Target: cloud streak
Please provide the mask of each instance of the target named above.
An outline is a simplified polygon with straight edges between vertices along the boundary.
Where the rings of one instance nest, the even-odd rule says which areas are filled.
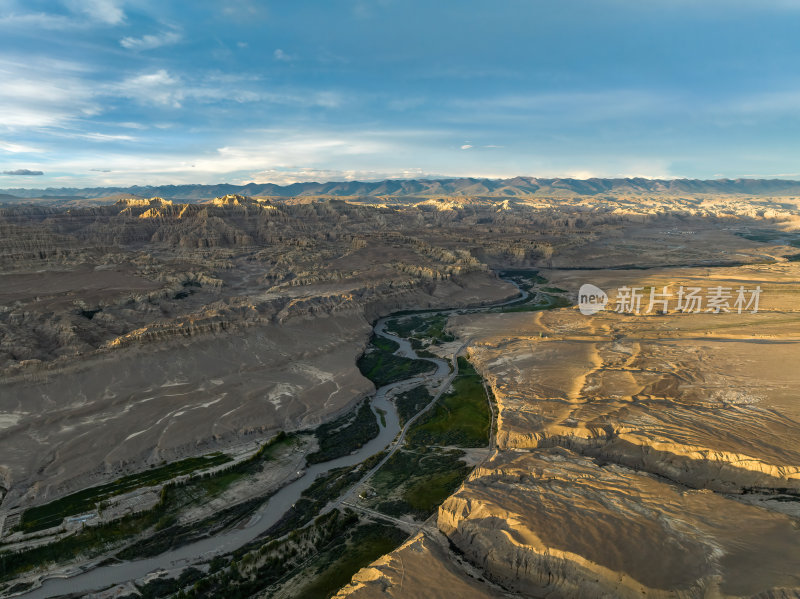
[[[37,170],[21,169],[12,170],[2,171],[2,174],[6,175],[15,176],[41,176],[44,174],[43,171]]]
[[[655,0],[649,2],[574,0],[574,7],[526,2],[491,7],[476,0],[463,0],[457,12],[441,3],[404,3],[393,0],[346,0],[342,3],[315,2],[313,11],[296,3],[243,0],[174,4],[149,0],[0,0],[0,161],[4,169],[23,167],[47,169],[42,184],[121,178],[130,183],[282,177],[343,177],[425,172],[459,175],[580,174],[733,175],[757,172],[794,172],[800,156],[800,78],[793,76],[800,54],[800,42],[784,9],[800,9],[798,0],[709,0],[707,4],[680,0]],[[98,165],[113,172],[91,171]]]
[[[132,37],[125,37],[120,40],[120,45],[124,48],[135,51],[143,51],[155,49],[161,47],[178,43],[182,40],[182,36],[178,31],[166,31],[156,34],[148,34],[138,38]]]
[[[117,25],[122,23],[125,19],[125,14],[121,7],[121,2],[114,0],[71,0],[67,3],[73,12],[86,15],[94,21],[109,25]]]
[[[11,153],[40,153],[44,151],[39,148],[33,146],[9,142],[7,142],[0,140],[0,151]]]
[[[46,58],[37,58],[6,59],[0,58],[0,79],[3,83],[0,87],[0,113],[4,114],[0,121],[0,129],[33,128],[60,126],[71,119],[98,113],[101,109],[95,99],[95,93],[83,80],[84,68],[77,63]]]
[[[180,79],[172,75],[165,69],[160,69],[153,72],[141,74],[127,78],[120,82],[110,84],[107,89],[111,92],[137,101],[143,104],[153,104],[180,108],[185,95]]]
[[[32,28],[36,30],[49,30],[53,31],[73,29],[79,28],[83,26],[78,20],[66,16],[46,13],[20,13],[11,12],[4,14],[0,14],[0,30],[12,31],[22,29]]]

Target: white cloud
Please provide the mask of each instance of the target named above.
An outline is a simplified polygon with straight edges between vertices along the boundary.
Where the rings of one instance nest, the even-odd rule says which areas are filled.
[[[118,0],[68,0],[67,3],[71,10],[85,14],[95,21],[111,25],[116,25],[121,23],[125,20],[125,15],[121,7],[121,2]]]
[[[270,183],[285,185],[302,182],[349,181],[377,181],[393,179],[435,178],[441,176],[418,169],[356,170],[324,169],[308,167],[294,167],[279,169],[268,169],[248,175],[235,181],[238,185],[250,182],[263,183]]]
[[[120,45],[125,48],[136,51],[149,50],[168,45],[178,43],[182,38],[181,33],[174,31],[165,31],[158,34],[148,34],[138,38],[130,37],[126,37],[120,40]]]
[[[35,147],[11,142],[7,142],[0,140],[0,151],[11,153],[42,153],[44,150]]]
[[[473,146],[469,144],[463,144],[465,145],[461,145],[460,149],[463,150],[468,150],[472,148],[473,148]]]
[[[32,30],[70,30],[83,29],[97,24],[110,25],[119,25],[125,20],[125,14],[121,7],[121,0],[64,0],[63,3],[72,11],[72,15],[59,14],[55,12],[26,12],[24,4],[0,0],[0,28],[24,28]]]
[[[44,127],[61,126],[72,119],[97,113],[100,109],[94,98],[94,93],[89,85],[82,80],[83,67],[75,63],[57,60],[36,58],[4,59],[0,58],[0,81],[4,81],[0,88],[0,128],[13,129],[23,127],[39,128]]]
[[[300,98],[290,100],[291,103],[299,103],[302,105],[315,106],[329,108],[336,108],[341,106],[344,101],[344,97],[338,92],[323,91],[313,93],[306,97],[304,93]]]
[[[637,175],[664,178],[674,176],[667,161],[629,155],[598,156],[592,153],[565,156],[546,154],[523,153],[513,163],[489,164],[478,154],[467,152],[444,162],[440,154],[447,147],[442,141],[446,131],[401,130],[334,131],[272,129],[251,131],[232,135],[230,143],[201,147],[194,151],[167,149],[159,153],[138,151],[134,146],[125,151],[115,147],[103,152],[102,167],[107,173],[99,171],[97,150],[87,143],[80,146],[69,155],[48,162],[47,172],[71,173],[67,175],[47,175],[46,184],[52,186],[132,185],[229,182],[242,183],[251,181],[287,184],[299,181],[404,179],[449,176],[465,176],[499,178],[520,175],[583,178],[594,176]],[[435,171],[430,170],[429,164],[436,164]]]
[[[334,157],[372,156],[388,151],[392,144],[388,141],[372,139],[358,134],[332,135],[299,134],[286,132],[268,131],[254,137],[251,133],[252,143],[226,146],[217,149],[217,155],[211,158],[201,158],[196,161],[198,168],[215,169],[223,168],[229,171],[261,169],[268,167],[291,167],[295,165],[311,165],[324,163]]]
[[[340,166],[352,163],[364,164],[376,156],[393,156],[402,143],[401,139],[385,139],[383,132],[334,134],[300,133],[284,130],[267,130],[249,133],[245,142],[223,146],[213,151],[178,155],[112,151],[103,154],[103,168],[110,171],[107,175],[95,170],[98,166],[96,153],[90,149],[81,150],[62,160],[55,161],[49,165],[49,171],[73,173],[66,177],[48,176],[48,185],[72,185],[198,183],[211,183],[223,180],[274,180],[284,182],[317,178],[346,180],[362,178],[379,179],[391,177],[402,178],[421,176],[423,172],[417,169],[387,168],[364,166],[357,170],[349,170]]]
[[[187,102],[214,104],[219,103],[260,103],[299,107],[335,109],[343,105],[350,99],[335,90],[310,90],[298,88],[276,88],[265,90],[262,82],[259,78],[210,73],[204,74],[202,80],[186,80],[165,68],[129,74],[116,81],[97,82],[98,73],[84,64],[34,55],[0,55],[0,139],[9,132],[25,129],[38,130],[57,128],[82,129],[86,119],[114,109],[122,101],[129,99],[141,104],[172,109],[181,107]],[[140,129],[146,126],[139,123],[117,124],[124,128]],[[164,126],[163,120],[148,126],[160,128]],[[23,141],[18,135],[13,135],[16,140]]]
[[[106,142],[111,141],[135,141],[138,139],[132,136],[120,134],[106,134],[94,132],[84,133],[75,136],[92,141]]]
[[[283,51],[283,50],[279,48],[274,50],[273,56],[276,61],[285,62],[291,62],[296,59],[294,56]]]
[[[61,15],[42,13],[27,13],[21,14],[10,11],[0,16],[0,28],[5,29],[14,28],[40,30],[63,30],[81,27],[81,24],[74,19]]]
[[[139,101],[144,104],[152,104],[168,106],[179,108],[184,97],[184,92],[181,86],[181,82],[178,78],[173,76],[164,68],[151,73],[145,73],[130,77],[118,83],[112,84],[107,88],[110,92]]]
[[[771,178],[783,179],[796,179],[800,177],[800,173],[794,172],[796,173],[774,173],[746,174],[742,175],[736,178],[773,179]],[[725,178],[725,175],[721,174],[715,174],[713,178]]]
[[[144,130],[149,128],[148,125],[142,124],[142,123],[126,121],[127,122],[122,122],[116,123],[117,126],[122,127],[127,129],[131,129]]]
[[[239,103],[260,102],[297,107],[337,108],[343,105],[347,99],[342,94],[332,91],[298,91],[294,90],[265,92],[242,89],[231,89],[216,87],[188,87],[183,90],[184,97],[203,102],[234,101]]]
[[[228,77],[219,77],[211,76],[204,78],[206,85],[193,85],[164,69],[160,69],[154,72],[147,72],[129,77],[120,82],[106,86],[104,93],[133,99],[143,104],[151,104],[180,108],[187,99],[203,103],[229,102],[248,103],[260,102],[299,107],[339,108],[345,101],[344,95],[334,91],[313,91],[299,90],[265,91],[244,88],[247,79]],[[224,85],[211,85],[207,83],[224,81]]]

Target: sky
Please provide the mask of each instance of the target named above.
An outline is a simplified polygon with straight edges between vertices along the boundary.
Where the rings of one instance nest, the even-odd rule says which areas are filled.
[[[721,178],[752,177],[800,179],[800,0],[437,0],[260,0],[0,0],[0,188],[84,187],[89,186],[316,181],[465,176]]]

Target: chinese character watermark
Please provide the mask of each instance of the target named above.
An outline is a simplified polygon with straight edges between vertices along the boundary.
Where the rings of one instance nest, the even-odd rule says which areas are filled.
[[[623,286],[618,288],[613,309],[616,313],[639,314],[666,314],[670,312],[693,313],[749,313],[754,314],[758,312],[762,290],[759,284],[751,289],[740,286],[736,288],[719,285],[705,289],[698,287],[680,285],[674,293],[669,286],[657,287],[635,287]],[[609,301],[608,295],[595,285],[585,284],[580,287],[578,297],[579,309],[583,315],[591,315],[605,309]]]

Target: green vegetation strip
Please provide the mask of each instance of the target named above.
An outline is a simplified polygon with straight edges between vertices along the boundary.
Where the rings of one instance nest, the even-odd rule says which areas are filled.
[[[431,339],[433,343],[450,342],[455,340],[454,336],[444,331],[447,322],[448,316],[444,314],[435,314],[430,316],[421,316],[417,315],[405,318],[396,318],[387,322],[387,330],[392,333],[400,337],[418,339]]]
[[[307,463],[312,464],[324,462],[347,455],[359,448],[379,434],[379,427],[375,416],[370,407],[369,402],[364,401],[353,411],[331,422],[320,425],[314,432],[319,443],[319,450],[307,456]]]
[[[441,397],[433,408],[423,415],[409,430],[407,437],[410,446],[453,445],[461,447],[484,447],[488,445],[491,414],[482,380],[467,358],[458,357],[459,373],[453,382],[453,390]]]
[[[488,445],[491,414],[482,380],[467,358],[459,357],[458,361],[459,373],[453,382],[453,388],[445,395],[408,430],[406,446],[395,453],[375,475],[371,483],[371,492],[366,493],[364,499],[376,510],[387,515],[398,517],[408,515],[424,520],[460,485],[471,469],[463,460],[464,452],[459,449],[447,449],[442,446],[471,447],[484,447]],[[398,396],[395,401],[402,421],[406,422],[431,400],[425,387],[420,386]]]
[[[143,585],[135,585],[139,594],[132,594],[120,597],[119,599],[156,599],[166,597],[176,593],[181,593],[182,589],[190,585],[203,578],[204,573],[195,568],[191,567],[184,570],[178,577],[174,578],[164,577],[157,578]]]
[[[169,483],[162,488],[158,503],[149,510],[125,516],[116,520],[93,526],[87,526],[64,538],[49,544],[19,552],[0,552],[0,581],[11,579],[37,567],[65,562],[80,556],[93,557],[133,539],[147,531],[153,531],[154,535],[129,547],[119,556],[129,559],[158,553],[230,524],[246,515],[267,499],[263,497],[227,509],[193,526],[177,527],[174,523],[181,511],[192,505],[197,505],[222,492],[235,481],[262,468],[264,463],[274,460],[280,452],[296,442],[296,437],[281,432],[251,457],[219,472],[196,476],[179,484]]]
[[[273,596],[279,592],[283,596],[307,599],[326,599],[347,583],[358,570],[400,545],[406,539],[406,533],[390,525],[378,523],[364,523],[350,510],[334,510],[316,518],[309,526],[295,530],[281,538],[264,540],[245,553],[237,552],[230,561],[219,557],[211,561],[209,574],[176,596],[181,598],[202,599],[224,596],[228,599],[235,599],[256,596]]]
[[[14,553],[7,552],[0,554],[0,580],[7,580],[39,567],[65,562],[79,556],[93,557],[103,552],[107,547],[116,545],[156,525],[163,514],[168,492],[166,486],[162,491],[161,501],[152,509],[143,513],[126,516],[117,520],[99,525],[86,527],[79,531],[58,541],[42,546]]]
[[[510,270],[502,271],[498,274],[504,278],[510,278],[514,280],[524,288],[530,288],[534,284],[543,284],[547,283],[547,279],[539,275],[537,270],[531,270],[520,269],[516,270]]]
[[[539,275],[536,271],[514,270],[500,273],[504,277],[513,280],[520,288],[529,293],[528,297],[510,303],[500,307],[490,309],[487,311],[506,313],[546,310],[570,306],[571,302],[563,295],[566,291],[556,287],[542,287],[537,290],[537,286],[547,284],[547,279]]]
[[[363,375],[379,387],[411,377],[432,371],[434,367],[431,362],[424,360],[417,360],[393,355],[399,346],[395,341],[374,335],[367,350],[359,359],[357,363],[359,369]]]
[[[317,518],[311,526],[291,532],[286,538],[262,541],[247,552],[241,553],[230,560],[218,556],[211,561],[209,574],[185,592],[184,596],[193,598],[220,597],[248,597],[266,589],[286,577],[286,575],[316,553],[318,547],[323,548],[340,539],[349,529],[358,523],[358,517],[351,513],[344,514],[335,510]]]
[[[167,492],[160,510],[161,517],[156,522],[153,533],[122,550],[116,557],[127,560],[154,556],[189,543],[202,536],[211,535],[239,521],[250,514],[268,499],[270,495],[253,498],[247,501],[230,506],[200,521],[184,525],[176,525],[178,515],[184,510],[194,505],[200,505],[221,494],[236,481],[259,472],[264,464],[275,459],[279,453],[298,442],[297,436],[280,432],[277,436],[262,446],[258,452],[249,458],[222,471],[196,477],[186,482],[166,486]]]
[[[142,487],[157,485],[181,475],[189,474],[197,470],[211,468],[231,461],[230,457],[221,453],[214,453],[207,456],[189,458],[140,473],[120,478],[110,483],[82,490],[46,504],[27,509],[23,514],[19,526],[22,531],[29,533],[60,525],[65,517],[94,511],[98,503],[114,496],[126,493]]]
[[[771,229],[752,229],[747,232],[736,232],[735,234],[748,240],[763,243],[781,243],[785,242],[794,247],[800,247],[800,236],[787,232]]]
[[[329,548],[320,557],[315,579],[294,596],[305,599],[327,599],[348,583],[354,574],[380,557],[396,549],[408,537],[405,532],[391,525],[371,523],[362,525],[349,532],[345,538],[345,542]]]
[[[270,536],[278,536],[289,533],[305,525],[331,501],[337,498],[348,488],[360,480],[362,476],[378,463],[387,453],[382,452],[353,467],[343,467],[332,470],[316,479],[309,488],[302,492],[301,497],[292,507],[268,532]]]
[[[402,426],[423,408],[430,403],[432,397],[426,386],[420,385],[396,396],[394,402],[398,413],[400,425]]]
[[[353,484],[383,458],[385,451],[354,467],[334,470],[319,478],[306,490],[288,513],[269,531],[267,539],[253,542],[233,553],[230,561],[218,557],[212,561],[210,574],[179,596],[203,598],[224,595],[230,599],[251,596],[278,596],[327,599],[350,580],[356,571],[399,546],[407,535],[400,529],[381,523],[367,523],[349,510],[335,510],[311,520],[326,505]],[[472,468],[463,461],[464,451],[440,446],[485,447],[488,443],[491,414],[482,380],[468,360],[459,357],[459,374],[454,381],[453,390],[439,400],[436,406],[411,429],[406,446],[395,453],[371,480],[371,490],[360,501],[389,516],[411,515],[424,520],[460,485]],[[360,432],[375,423],[375,418],[365,403],[355,411],[315,430],[321,448],[317,462],[349,453],[350,436],[354,447],[360,446]],[[430,317],[414,317],[403,322],[391,321],[388,328],[397,334],[409,337],[415,347],[424,347],[419,339],[441,338],[445,320],[443,314]],[[405,423],[432,400],[427,388],[421,385],[397,396],[395,402],[401,422]],[[397,349],[397,343],[377,337],[373,342],[371,362],[359,364],[374,376],[373,368],[380,367],[384,380],[390,379],[387,356]]]
[[[421,519],[427,518],[461,483],[471,469],[460,458],[464,455],[461,450],[421,449],[414,451],[403,450],[396,452],[376,474],[371,482],[378,496],[372,502],[376,510],[388,515],[398,517],[409,514]]]

